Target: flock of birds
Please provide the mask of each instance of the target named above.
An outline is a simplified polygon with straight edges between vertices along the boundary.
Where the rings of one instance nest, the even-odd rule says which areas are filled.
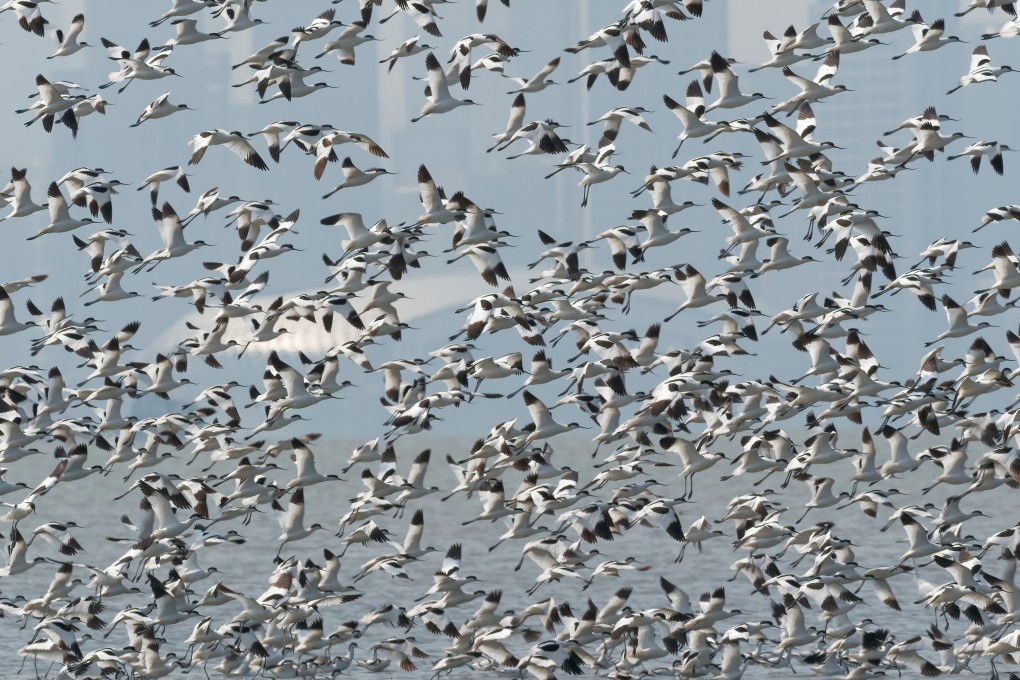
[[[763,33],[772,57],[751,69],[715,51],[690,66],[662,102],[676,117],[678,165],[654,165],[632,193],[642,207],[622,211],[629,221],[584,240],[547,226],[534,237],[501,229],[512,202],[485,208],[468,198],[478,187],[445,191],[427,166],[386,167],[389,154],[368,134],[324,124],[279,119],[250,134],[217,127],[193,135],[189,158],[132,182],[146,191],[163,246],[146,255],[131,242],[146,216],[114,214],[116,196],[130,187],[102,168],[77,167],[54,179],[33,177],[16,163],[1,194],[7,237],[28,223],[61,265],[84,269],[88,290],[40,306],[28,296],[45,273],[0,285],[0,336],[16,335],[33,362],[0,371],[0,483],[8,560],[0,572],[1,637],[21,637],[22,670],[49,677],[174,678],[197,667],[208,676],[331,677],[354,672],[636,677],[739,679],[747,668],[810,668],[816,674],[857,679],[882,674],[960,675],[1020,662],[1020,524],[1013,524],[1020,470],[1015,393],[1020,337],[1015,329],[1020,263],[1006,237],[1020,205],[992,206],[974,226],[927,225],[936,240],[920,255],[901,253],[866,200],[871,183],[897,179],[901,172],[967,173],[944,159],[968,158],[973,172],[1005,174],[1006,141],[965,139],[966,122],[951,118],[955,91],[991,92],[1015,70],[994,60],[993,39],[1020,35],[1013,2],[972,0],[954,17],[933,18],[899,0],[839,0],[812,26]],[[337,114],[357,98],[320,79],[330,61],[386,74],[400,61],[428,84],[415,127],[479,104],[466,96],[473,79],[506,79],[509,119],[488,150],[541,158],[506,166],[577,174],[584,207],[593,188],[629,172],[612,158],[631,136],[652,132],[644,107],[622,105],[586,124],[603,129],[598,144],[573,145],[553,118],[528,120],[564,57],[555,56],[532,78],[513,78],[515,56],[538,47],[480,32],[450,41],[440,15],[474,11],[480,23],[495,6],[427,0],[336,0],[317,16],[303,16],[312,3],[286,3],[297,28],[268,26],[254,0],[178,0],[150,25],[176,37],[132,49],[95,34],[83,13],[58,30],[45,16],[54,0],[9,0],[0,7],[6,45],[53,35],[58,46],[34,78],[37,95],[22,111],[28,135],[121,135],[98,120],[132,82],[203,77],[173,69],[176,52],[245,32],[275,38],[229,69],[208,65],[207,84],[251,89],[260,104],[314,97]],[[938,104],[891,125],[896,140],[857,174],[833,166],[822,101],[857,97],[839,79],[864,49],[908,60],[941,48],[971,52],[969,68]],[[571,80],[612,90],[623,102],[639,68],[662,75],[723,0],[628,0],[616,21],[564,49],[589,63]],[[283,156],[307,156],[316,180],[341,170],[342,180],[316,205],[285,209],[287,195],[252,201],[206,186],[191,211],[178,210],[212,147],[237,155],[237,172],[273,171]],[[466,259],[481,275],[446,345],[409,357],[400,342],[417,333],[399,315],[414,308],[413,282],[442,266],[467,271]],[[912,300],[949,318],[918,367],[884,367],[867,346],[868,331],[894,333]],[[120,498],[135,508],[117,520],[119,557],[100,563],[68,496],[106,479],[123,479]],[[375,220],[329,209],[385,174],[415,174],[423,213]],[[338,252],[322,255],[323,287],[289,297],[272,290],[302,249],[297,222],[315,211],[322,229],[343,235]],[[171,351],[133,345],[138,321],[112,332],[84,309],[129,310],[148,299],[197,313],[174,322]],[[443,450],[451,474],[429,470],[432,438],[451,407],[480,412],[502,398],[519,417],[481,424],[470,450]],[[384,424],[345,427],[365,440],[345,460],[299,424],[340,418],[356,393],[365,403],[381,401]],[[796,267],[842,267],[844,290],[806,292],[786,308],[757,309],[779,272]],[[465,525],[495,525],[487,552],[467,542],[432,548],[424,503],[440,498]],[[269,584],[261,593],[220,577],[263,514],[279,519],[280,534],[245,571]],[[726,365],[771,331],[804,370],[777,378],[786,359],[740,377]],[[106,50],[117,70],[87,87],[60,78],[59,66],[82,50]],[[364,54],[370,26],[393,21],[421,29],[377,64]],[[241,256],[202,260],[211,245],[191,234],[222,214],[240,240]],[[161,119],[193,109],[166,93],[154,98],[131,125],[157,134]],[[650,309],[652,287],[678,301],[674,309],[642,334],[628,328],[626,313]],[[282,340],[318,327],[345,338],[320,355],[288,350]],[[871,564],[848,535],[861,525],[873,545],[907,539],[898,560]],[[699,512],[698,482],[720,473],[728,511],[719,519]],[[199,278],[149,289],[140,277],[169,260],[189,263]],[[725,140],[753,136],[761,155],[719,151],[686,159],[694,141]],[[956,17],[986,9],[1002,30],[981,36],[950,36]],[[778,69],[791,86],[778,104],[747,88],[760,69]],[[672,228],[682,211],[708,202],[728,227]],[[485,579],[494,558],[515,564],[531,587]],[[238,379],[199,385],[183,375],[198,360]],[[727,607],[725,570],[749,580],[742,610]],[[332,528],[304,520],[310,497],[334,512]],[[258,376],[243,375],[236,357],[254,349],[267,359]],[[528,272],[503,262],[504,247],[534,251]],[[731,544],[733,566],[686,550]],[[594,467],[574,470],[553,446],[592,455]],[[24,477],[27,462],[52,457],[57,464],[44,479]],[[718,258],[689,262],[691,240],[718,245]],[[705,594],[687,592],[694,568],[715,584]],[[792,253],[805,218],[814,256]],[[46,590],[27,591],[26,573],[53,573]],[[944,292],[974,269],[967,301]],[[336,490],[357,475],[364,487],[353,499]],[[644,533],[636,558],[613,548]],[[500,12],[537,11],[537,5],[503,0]],[[391,581],[410,583],[414,599],[395,599]],[[842,511],[838,521],[807,521],[815,511]],[[648,40],[661,43],[671,60],[646,54]],[[790,507],[800,487],[810,494],[801,511]],[[140,398],[159,415],[131,415]],[[994,528],[974,536],[967,522]]]

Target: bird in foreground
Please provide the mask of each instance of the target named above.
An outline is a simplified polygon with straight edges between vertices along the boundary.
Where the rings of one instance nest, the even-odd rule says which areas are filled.
[[[185,104],[173,104],[169,102],[169,97],[172,92],[168,91],[158,97],[146,106],[135,122],[129,127],[136,127],[148,120],[160,119],[181,111],[188,110],[195,110]]]
[[[989,164],[997,175],[1004,175],[1004,163],[1002,153],[1006,151],[1016,151],[1007,145],[992,141],[981,141],[970,145],[960,153],[948,156],[946,160],[953,160],[963,157],[969,157],[972,170],[975,174],[979,173],[982,158],[988,157]]]
[[[59,29],[55,31],[54,36],[58,44],[58,49],[51,55],[46,58],[49,59],[68,56],[73,54],[90,45],[86,42],[77,42],[84,28],[85,22],[85,18],[84,14],[78,14],[73,17],[69,26],[66,32]]]
[[[412,124],[430,115],[445,113],[462,106],[478,104],[472,100],[468,99],[459,100],[451,96],[443,69],[434,53],[430,52],[426,57],[425,63],[428,79],[428,84],[425,89],[426,102],[423,106],[419,116],[411,119]]]
[[[188,165],[197,165],[202,159],[209,147],[223,145],[247,164],[262,171],[268,171],[268,167],[263,159],[251,145],[242,133],[236,131],[232,132],[222,129],[215,129],[197,134],[188,144],[194,149]]]

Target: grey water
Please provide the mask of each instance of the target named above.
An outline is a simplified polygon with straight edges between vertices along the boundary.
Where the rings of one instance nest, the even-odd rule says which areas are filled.
[[[633,557],[648,571],[628,571],[618,578],[598,577],[586,590],[584,579],[569,579],[543,585],[533,596],[525,595],[540,570],[527,558],[519,571],[514,570],[525,541],[506,541],[491,553],[488,549],[506,528],[503,521],[463,523],[480,513],[480,500],[460,494],[443,503],[437,493],[410,503],[402,519],[384,515],[372,517],[400,543],[411,515],[420,506],[426,515],[423,544],[439,550],[407,565],[410,581],[374,572],[355,585],[365,595],[354,602],[320,609],[326,633],[389,602],[409,608],[427,590],[447,548],[457,542],[463,546],[462,576],[477,575],[479,591],[502,590],[501,611],[517,610],[546,597],[569,603],[576,615],[584,610],[590,597],[599,608],[622,586],[634,588],[627,604],[635,609],[668,606],[657,581],[663,576],[688,592],[695,602],[700,594],[725,586],[727,607],[742,613],[717,625],[720,634],[733,624],[771,619],[771,601],[754,592],[746,578],[727,567],[749,553],[733,547],[734,523],[717,524],[731,499],[745,492],[769,490],[769,496],[789,509],[783,520],[792,524],[810,497],[805,485],[794,480],[785,490],[778,474],[756,488],[752,476],[720,481],[730,464],[726,459],[696,477],[692,502],[678,506],[684,528],[704,515],[725,535],[704,543],[702,553],[690,545],[681,563],[675,561],[682,547],[659,528],[634,527],[614,539],[585,547],[600,551],[586,565],[592,569],[603,559]],[[69,516],[40,511],[38,517],[75,521],[83,527],[73,532],[86,551],[67,559],[39,540],[29,553],[103,568],[115,561],[130,545],[106,540],[129,535],[118,518],[137,515],[138,491],[119,501],[111,500],[127,488],[119,474],[80,483],[61,484],[39,504],[75,509]],[[220,572],[192,586],[194,602],[217,581],[254,597],[269,587],[279,527],[270,511],[255,514],[249,526],[234,522],[212,527],[214,532],[237,528],[246,543],[203,547],[199,561],[203,567],[216,566]],[[906,548],[902,529],[897,522],[885,533],[878,532],[891,511],[883,508],[875,520],[854,508],[812,510],[800,527],[823,521],[834,522],[833,534],[851,541],[860,568],[895,565]],[[336,481],[306,488],[306,526],[319,521],[326,529],[285,547],[282,554],[323,564],[322,550],[342,551],[336,520],[348,511],[351,499],[362,490],[359,465]],[[899,613],[882,605],[868,585],[859,592],[864,601],[849,614],[854,621],[869,618],[901,640],[923,633],[934,621],[944,626],[943,619],[916,601],[924,581],[937,585],[946,579],[937,567],[920,567],[914,575],[900,575],[890,582],[904,610]],[[465,458],[473,442],[465,437],[418,436],[413,443],[397,441],[398,469],[403,470],[423,447],[433,449],[426,485],[449,489],[456,484],[444,458]],[[966,498],[964,508],[988,513],[964,525],[976,544],[1015,521],[1015,490],[1002,487]],[[426,678],[451,640],[428,633],[420,624],[408,632],[376,625],[360,640],[356,658],[369,658],[371,644],[388,636],[412,636],[431,656],[412,674],[389,669],[380,676]],[[936,503],[962,489],[938,487],[925,497],[919,492],[938,472],[930,463],[908,477],[883,484],[906,493],[897,505]],[[594,477],[592,445],[581,438],[559,437],[552,463],[579,470],[581,486]],[[57,565],[48,563],[0,581],[3,598],[44,593]],[[18,669],[23,660],[16,652],[32,635],[18,629],[19,621],[0,619],[0,667],[5,674]],[[357,441],[334,440],[314,446],[320,473],[340,472]],[[666,498],[682,494],[679,459],[666,454],[648,474],[664,486],[652,488]],[[387,551],[388,546],[352,546],[343,557],[340,582],[349,583],[364,562]],[[125,606],[145,607],[152,600],[144,577],[136,584],[142,592],[108,599],[101,618],[108,623]],[[81,643],[82,651],[128,644],[122,624],[107,637],[108,628]],[[160,653],[186,653],[180,641],[201,617],[169,627]],[[213,617],[213,628],[228,621],[241,610],[232,602],[221,606],[200,608],[199,615]],[[18,473],[42,478],[53,460],[41,455],[22,460]],[[837,479],[836,491],[848,490],[849,462],[826,466],[824,473]],[[803,573],[811,566],[812,554],[793,569],[796,553],[790,549],[780,562],[785,572]],[[791,675],[791,669],[750,665],[746,678]],[[480,600],[446,612],[458,627],[480,605]],[[173,459],[164,471],[190,476],[196,469]],[[272,476],[282,487],[293,470],[290,461],[276,460],[283,469]],[[504,476],[508,499],[524,475],[513,470]],[[18,524],[26,539],[40,520],[34,515]],[[521,658],[531,646],[515,638],[510,649]],[[822,627],[817,608],[806,612],[807,624]],[[950,637],[957,640],[968,623],[952,622]],[[648,662],[648,670],[669,666],[673,657]],[[992,552],[984,558],[986,571],[997,573]],[[477,677],[479,673],[468,668],[454,671],[456,677]],[[87,582],[90,573],[77,565],[73,576]],[[530,622],[544,638],[553,637],[534,619]],[[227,472],[233,465],[221,462],[211,473]],[[792,671],[811,674],[806,665],[796,662]],[[35,668],[29,659],[22,673],[33,676]],[[538,523],[555,529],[555,520],[549,516]],[[333,654],[347,653],[346,642],[334,647]],[[347,674],[365,675],[369,672],[353,666]],[[973,671],[986,672],[986,664],[973,663]],[[54,671],[39,661],[38,672]],[[80,585],[74,595],[91,595]],[[927,652],[928,658],[938,663],[937,653]],[[767,552],[777,555],[782,545]],[[202,677],[201,667],[190,671]]]

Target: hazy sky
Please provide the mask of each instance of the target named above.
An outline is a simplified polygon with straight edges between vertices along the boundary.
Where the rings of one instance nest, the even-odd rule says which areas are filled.
[[[629,197],[650,165],[680,164],[701,153],[725,149],[754,155],[731,180],[736,190],[759,172],[760,150],[749,135],[726,135],[707,146],[693,140],[671,159],[680,124],[660,101],[664,92],[680,101],[690,77],[675,74],[715,49],[738,59],[742,87],[782,100],[796,91],[775,69],[748,75],[747,68],[767,58],[761,30],[780,34],[788,24],[818,21],[826,2],[708,1],[703,20],[667,23],[669,43],[649,41],[648,52],[671,62],[642,68],[626,93],[612,89],[603,77],[588,94],[582,81],[527,96],[527,121],[551,118],[570,126],[561,132],[574,143],[596,143],[601,129],[584,125],[615,106],[644,106],[654,134],[625,125],[615,160],[632,172],[593,189],[590,207],[581,209],[580,176],[570,171],[544,181],[556,158],[543,156],[506,160],[508,152],[485,154],[493,133],[502,131],[508,115],[510,82],[488,72],[476,73],[468,95],[482,104],[410,124],[422,104],[423,54],[403,61],[389,74],[377,61],[418,28],[404,15],[380,25],[376,15],[369,31],[381,40],[359,47],[356,67],[341,66],[333,55],[314,60],[322,41],[301,48],[301,63],[329,68],[320,79],[337,87],[300,99],[259,104],[253,87],[232,88],[248,71],[228,66],[295,26],[307,24],[327,3],[277,1],[257,4],[253,11],[268,24],[222,40],[178,48],[166,62],[184,76],[103,91],[112,105],[106,115],[84,118],[76,142],[62,126],[47,136],[38,124],[26,129],[13,110],[29,102],[36,69],[3,69],[6,165],[28,168],[35,200],[43,200],[47,183],[80,164],[101,168],[127,184],[115,199],[113,226],[126,229],[143,255],[159,247],[158,233],[148,215],[147,194],[132,186],[155,169],[188,162],[188,139],[201,130],[220,128],[253,132],[274,119],[321,123],[368,134],[383,146],[391,158],[381,161],[350,145],[337,150],[362,167],[380,165],[398,174],[324,200],[319,197],[341,179],[338,163],[317,183],[309,160],[292,147],[266,174],[247,167],[223,149],[212,149],[191,173],[191,196],[166,184],[160,194],[184,214],[210,186],[249,199],[273,199],[281,216],[299,207],[302,215],[292,242],[304,250],[272,261],[266,299],[319,288],[326,273],[319,255],[338,256],[341,231],[319,225],[321,217],[343,211],[361,212],[367,224],[384,217],[392,224],[415,220],[420,213],[415,177],[418,164],[426,163],[439,184],[497,211],[498,226],[521,236],[504,254],[518,294],[528,290],[526,263],[538,252],[537,228],[563,239],[579,239],[621,223],[649,200]],[[999,84],[973,87],[949,97],[944,94],[968,68],[970,52],[982,32],[999,28],[1004,15],[975,12],[962,21],[951,16],[963,2],[934,0],[919,6],[928,21],[943,15],[968,43],[891,62],[912,41],[908,30],[882,37],[893,45],[843,59],[836,81],[856,91],[817,106],[818,137],[848,148],[831,154],[835,167],[853,176],[862,173],[881,133],[930,105],[958,119],[946,129],[1020,146],[1014,136],[1019,84],[1007,75]],[[929,242],[944,234],[967,235],[987,208],[1017,201],[1015,158],[1008,156],[1006,176],[972,175],[965,161],[919,162],[894,182],[863,187],[854,195],[859,203],[884,213],[903,272]],[[511,9],[492,1],[484,28],[526,51],[506,65],[507,74],[529,77],[554,56],[563,57],[554,79],[563,83],[590,62],[607,56],[605,49],[566,54],[562,49],[617,18],[622,3],[515,0]],[[465,318],[451,311],[488,289],[467,261],[445,265],[451,227],[443,225],[425,247],[434,257],[398,288],[413,298],[401,307],[402,319],[421,329],[369,351],[373,359],[422,356],[458,330]],[[2,224],[8,238],[2,256],[5,280],[46,271],[49,281],[13,296],[21,319],[27,297],[44,307],[61,294],[78,316],[86,259],[64,234],[23,241],[46,222],[44,213]],[[173,35],[172,26],[147,27],[167,3],[64,2],[44,9],[53,26],[65,26],[79,10],[87,13],[83,39],[96,45],[104,37],[132,49],[143,36],[158,45]],[[827,263],[779,273],[752,285],[760,310],[771,316],[810,290],[851,292],[839,283],[849,263],[831,266],[831,258],[802,240],[806,221],[797,214],[775,223],[791,240],[791,251],[822,258]],[[40,64],[46,78],[73,80],[93,92],[116,67],[101,47],[88,48],[70,57],[45,61],[56,43],[18,31],[9,12],[0,18],[4,51],[11,63]],[[868,340],[884,365],[914,369],[922,344],[945,327],[945,314],[928,312],[908,293],[891,299],[895,314],[867,326]],[[181,300],[144,299],[92,307],[109,331],[134,318],[142,321],[139,361],[181,339],[183,319],[210,326]],[[729,230],[708,205],[673,216],[668,225],[702,230],[648,256],[644,271],[690,261],[709,277],[725,269],[715,256]],[[179,284],[203,276],[200,261],[235,261],[241,252],[221,213],[196,221],[186,235],[216,244],[148,274],[125,278],[125,288],[152,295],[154,284]],[[729,360],[726,365],[748,377],[764,377],[760,361],[769,360],[769,371],[796,373],[808,364],[783,335],[750,346],[759,358]],[[614,312],[613,327],[643,330],[683,301],[675,287],[666,286],[637,296],[629,318]],[[442,62],[458,37],[479,30],[470,1],[440,6],[442,38],[425,37]],[[382,378],[343,369],[363,390],[345,400],[342,426],[385,419],[375,404]],[[693,324],[721,310],[686,311],[663,330],[663,347],[690,346],[709,333]],[[198,109],[128,129],[148,101],[172,88],[172,100]],[[194,370],[197,381],[257,379],[264,356],[255,352],[221,371]],[[992,227],[978,235],[981,247],[962,258],[967,273],[987,263],[989,246],[1010,234],[1009,227]],[[676,182],[673,199],[708,204],[717,191],[699,184]],[[1020,40],[989,41],[993,63],[1020,64]],[[31,361],[24,351],[31,332],[0,340],[8,364]],[[521,346],[512,330],[509,337],[485,338],[475,356],[496,355]],[[605,245],[588,253],[584,264],[595,271],[611,266]],[[972,295],[973,280],[961,274],[948,290],[962,302]],[[34,360],[44,368],[67,359],[52,348]],[[338,19],[355,19],[353,0],[336,5]],[[725,202],[741,208],[756,198],[734,193]],[[198,28],[216,31],[222,24],[202,15]],[[805,61],[793,69],[812,76],[817,64]],[[753,105],[724,116],[752,115],[762,109]],[[508,392],[518,384],[513,380],[486,388]],[[573,350],[553,352],[560,366]],[[910,139],[903,131],[891,139],[899,146]],[[951,350],[960,354],[968,341],[957,340]],[[472,427],[466,419],[443,427]],[[253,144],[269,160],[261,138]],[[998,331],[993,345],[1006,349]]]

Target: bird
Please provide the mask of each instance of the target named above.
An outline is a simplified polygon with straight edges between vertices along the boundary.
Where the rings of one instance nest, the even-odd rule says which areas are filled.
[[[519,85],[518,89],[507,92],[507,94],[519,94],[539,92],[556,83],[547,77],[560,65],[560,58],[556,57],[547,64],[537,73],[529,79],[517,78],[509,78]]]
[[[190,243],[185,240],[183,234],[184,226],[180,218],[168,201],[160,208],[152,207],[152,218],[158,225],[163,238],[164,247],[145,257],[134,271],[136,273],[146,268],[150,271],[156,267],[160,262],[175,258],[181,257],[203,246],[209,245],[205,241],[199,240]]]
[[[189,161],[189,165],[196,165],[201,161],[205,153],[210,146],[224,145],[247,164],[257,169],[265,171],[269,169],[265,162],[241,133],[236,131],[231,132],[223,129],[214,129],[216,130],[205,131],[195,135],[189,144],[194,150],[192,157]]]
[[[387,71],[391,72],[399,59],[405,58],[426,51],[435,49],[435,47],[420,42],[420,36],[415,36],[405,41],[393,49],[389,55],[384,59],[380,60],[379,63],[388,63]]]
[[[157,80],[172,76],[180,76],[173,68],[163,66],[162,62],[170,56],[170,52],[161,50],[152,55],[148,42],[144,40],[136,51],[132,52],[103,37],[101,41],[102,46],[108,50],[111,59],[117,61],[120,70],[110,74],[108,82],[99,86],[102,90],[118,83],[126,81],[124,85],[118,89],[118,94],[124,92],[135,80]]]
[[[140,191],[148,187],[150,194],[150,199],[153,206],[157,205],[158,199],[159,186],[164,182],[172,180],[183,190],[187,193],[190,193],[190,185],[187,178],[188,176],[180,166],[171,166],[152,173],[144,179],[138,189]]]
[[[430,115],[445,113],[462,106],[478,104],[469,98],[461,100],[452,97],[445,79],[445,75],[438,60],[433,52],[429,52],[425,59],[425,63],[428,79],[428,84],[425,92],[427,100],[421,110],[419,116],[411,119],[412,124]]]
[[[280,516],[280,524],[283,531],[279,537],[281,550],[289,542],[300,540],[323,528],[321,524],[311,524],[307,528],[303,526],[304,506],[304,486],[298,486],[290,495],[285,513]],[[273,501],[273,509],[280,513],[285,511],[276,501]]]
[[[73,231],[89,224],[93,224],[97,221],[90,218],[74,218],[70,215],[68,203],[56,182],[51,182],[47,193],[50,222],[27,239],[33,240],[47,234],[56,233],[63,233]]]
[[[27,179],[27,169],[11,168],[11,180],[4,192],[11,206],[11,212],[0,219],[0,221],[20,217],[24,217],[46,209],[49,204],[36,204],[31,197],[31,186]]]
[[[714,77],[719,83],[719,95],[716,101],[706,107],[706,113],[720,108],[730,109],[738,108],[756,101],[767,98],[762,94],[757,92],[750,94],[745,94],[740,91],[738,78],[731,69],[728,61],[717,52],[713,51],[710,59],[710,63]]]
[[[948,44],[962,42],[960,38],[952,35],[944,37],[945,27],[945,19],[934,20],[931,25],[925,25],[919,11],[915,10],[910,19],[916,42],[904,52],[892,57],[894,61],[910,54],[938,49]]]
[[[652,132],[650,125],[645,121],[642,114],[650,112],[643,107],[617,107],[604,114],[594,121],[588,122],[589,126],[597,124],[601,121],[604,125],[603,130],[603,139],[613,142],[618,137],[623,121],[629,122],[647,131]]]
[[[970,157],[972,170],[976,175],[979,171],[982,157],[987,157],[994,172],[1000,176],[1004,174],[1003,151],[1015,151],[1007,145],[992,141],[981,141],[970,145],[958,154],[947,156],[947,160],[953,160],[963,157]]]
[[[148,120],[160,119],[185,110],[195,110],[185,104],[170,104],[169,97],[172,91],[168,91],[158,97],[147,105],[138,118],[130,127],[137,127]]]
[[[587,207],[591,186],[608,181],[620,174],[629,172],[621,165],[610,166],[607,164],[600,165],[592,163],[579,163],[575,166],[586,174],[577,185],[583,187],[583,194],[581,207]]]
[[[829,84],[838,71],[840,59],[840,54],[838,50],[830,50],[813,79],[807,79],[796,74],[788,66],[783,68],[782,73],[786,78],[800,88],[801,92],[771,109],[773,114],[785,111],[790,115],[802,105],[818,101],[848,91],[845,85],[840,84],[834,85]]]
[[[960,78],[958,85],[948,90],[946,94],[951,94],[969,85],[985,82],[997,82],[999,76],[1016,70],[1007,65],[995,67],[991,65],[991,60],[988,53],[987,46],[982,44],[975,48],[972,53],[968,72]]]
[[[968,136],[960,132],[956,132],[949,136],[941,135],[941,120],[934,107],[928,107],[924,113],[920,124],[912,130],[915,137],[911,157],[920,154],[932,161],[935,151],[941,151],[951,142]]]
[[[383,168],[374,167],[363,170],[358,169],[349,156],[344,158],[341,166],[344,176],[344,181],[325,194],[321,198],[326,199],[342,189],[366,185],[375,179],[383,175],[394,174]]]
[[[197,30],[197,20],[188,18],[182,19],[178,18],[170,23],[176,27],[176,36],[166,41],[165,45],[169,46],[188,45],[198,44],[206,41],[225,38],[221,33],[204,33]]]
[[[523,127],[523,123],[526,112],[526,104],[524,94],[520,93],[515,97],[511,106],[510,116],[505,131],[502,133],[492,134],[495,142],[492,146],[486,149],[487,154],[505,143],[508,143],[519,130]]]
[[[49,59],[68,56],[77,52],[86,47],[91,46],[86,42],[77,42],[84,28],[85,22],[85,15],[80,13],[74,16],[66,32],[58,29],[54,35],[59,46],[57,50],[51,55],[46,58]]]

